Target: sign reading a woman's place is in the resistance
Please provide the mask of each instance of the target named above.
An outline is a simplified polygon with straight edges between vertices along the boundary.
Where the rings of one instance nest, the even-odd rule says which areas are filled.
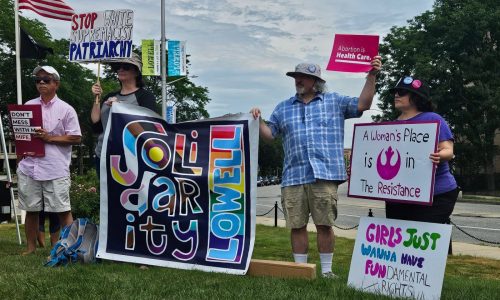
[[[353,197],[432,205],[435,167],[429,157],[431,153],[436,152],[439,122],[435,121],[414,122],[395,122],[360,124],[355,124],[351,160],[351,169],[349,181],[349,189],[348,196]]]

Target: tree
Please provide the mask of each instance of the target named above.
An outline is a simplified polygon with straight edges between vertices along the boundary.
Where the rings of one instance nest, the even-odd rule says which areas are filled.
[[[206,109],[206,105],[212,100],[208,96],[209,91],[208,88],[195,85],[189,78],[189,69],[188,72],[188,76],[182,78],[177,78],[173,80],[167,80],[167,92],[166,98],[172,100],[177,110],[177,122],[190,121],[209,117],[209,114]],[[143,78],[147,89],[151,91],[156,97],[158,105],[161,106],[161,77],[153,76],[144,76]],[[105,66],[104,77],[104,82],[110,84],[117,81],[116,73],[111,71],[109,67]],[[136,48],[133,50],[141,56],[141,50]],[[168,81],[173,81],[179,79],[181,79],[169,85]],[[188,59],[187,63],[189,68],[190,63]]]
[[[197,86],[188,79],[187,77],[186,79],[177,81],[169,86],[168,98],[173,100],[177,110],[177,122],[195,120],[210,117],[205,107],[211,99],[208,96],[208,88]]]
[[[90,128],[89,112],[92,105],[91,85],[95,78],[91,71],[79,64],[69,62],[67,57],[69,44],[67,39],[53,40],[44,23],[37,20],[26,18],[20,16],[20,26],[39,43],[54,49],[54,55],[50,55],[45,59],[36,60],[26,59],[21,59],[21,81],[23,102],[39,96],[32,78],[32,70],[38,65],[50,65],[57,69],[61,76],[61,84],[57,95],[74,107],[78,115],[82,131],[82,144],[86,146],[79,153],[80,157],[92,157],[94,140]],[[15,52],[14,13],[12,0],[0,0],[1,9],[0,14],[0,60],[0,104],[0,111],[3,117],[7,115],[7,104],[17,103]]]
[[[82,145],[79,149],[78,156],[91,158],[85,163],[89,167],[93,166],[93,158],[95,138],[91,129],[90,113],[93,102],[93,96],[91,92],[91,86],[96,81],[96,77],[91,70],[83,65],[68,61],[69,43],[67,39],[54,40],[42,22],[20,16],[20,23],[23,29],[39,43],[54,49],[54,55],[49,55],[46,59],[38,60],[21,59],[22,94],[23,102],[38,96],[31,72],[38,65],[50,65],[57,69],[61,76],[61,85],[58,91],[58,96],[74,107],[78,115],[82,132]],[[14,17],[13,0],[0,0],[1,7],[0,14],[0,62],[0,110],[1,116],[7,116],[7,104],[17,103],[15,52]],[[178,121],[193,120],[209,116],[205,106],[210,101],[207,88],[197,86],[186,78],[174,84],[169,91],[176,100]],[[116,90],[120,87],[115,75],[107,66],[103,66],[105,74],[101,81],[104,91],[110,91]],[[159,104],[161,97],[160,82],[158,78],[145,77],[146,86],[156,95]],[[3,124],[7,124],[6,119]],[[58,21],[50,20],[56,22],[64,22]]]
[[[392,28],[379,49],[385,59],[384,70],[377,88],[381,96],[381,103],[379,107],[383,110],[383,114],[374,120],[391,120],[397,115],[393,106],[393,96],[388,91],[403,74],[412,74],[428,82],[431,87],[431,97],[438,113],[448,121],[455,135],[456,164],[461,176],[466,176],[470,179],[481,171],[481,166],[488,176],[488,190],[495,190],[493,157],[499,152],[494,143],[495,132],[500,126],[500,79],[498,75],[500,70],[500,50],[498,46],[500,35],[500,2],[493,0],[437,0],[432,9],[409,21],[407,26]]]
[[[280,177],[283,169],[283,163],[284,155],[282,142],[282,138],[278,137],[271,141],[267,141],[263,139],[260,139],[259,148],[259,156],[258,160],[259,166],[259,170],[261,175],[276,175],[276,171]]]

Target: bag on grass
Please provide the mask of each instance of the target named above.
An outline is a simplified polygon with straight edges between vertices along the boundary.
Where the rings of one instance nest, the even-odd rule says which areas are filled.
[[[73,223],[62,230],[60,238],[52,250],[45,266],[57,266],[79,261],[83,263],[91,263],[96,261],[96,255],[98,244],[98,233],[99,235],[98,225],[92,223],[86,218],[77,218]]]

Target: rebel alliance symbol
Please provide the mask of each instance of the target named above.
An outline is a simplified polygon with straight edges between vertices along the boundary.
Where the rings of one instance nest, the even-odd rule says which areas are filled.
[[[389,148],[385,152],[386,160],[385,164],[382,164],[382,154],[384,151],[384,149],[382,149],[377,158],[377,171],[381,178],[386,179],[384,180],[389,180],[395,177],[398,173],[400,168],[401,162],[401,158],[399,153],[396,149],[398,157],[396,163],[393,165],[391,165],[391,159],[395,152],[391,149],[393,148],[389,146]]]

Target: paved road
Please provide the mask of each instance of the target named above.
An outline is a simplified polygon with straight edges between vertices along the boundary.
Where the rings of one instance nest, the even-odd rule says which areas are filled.
[[[452,217],[452,222],[456,224],[465,231],[476,237],[489,241],[500,243],[500,205],[468,203],[462,202],[458,202],[455,207]],[[354,226],[358,224],[360,216],[367,216],[370,208],[375,217],[385,217],[384,202],[380,201],[351,198],[347,197],[347,184],[342,184],[339,188],[339,204],[338,202],[339,215],[335,225],[346,228]],[[273,186],[257,187],[257,215],[261,215],[267,212],[273,207],[275,202],[278,201],[278,205],[281,209],[280,194],[281,192],[278,184]],[[481,242],[469,237],[454,227],[452,237],[453,241],[494,246],[496,245]],[[274,211],[272,211],[267,217],[274,217]],[[284,218],[280,211],[277,218]]]

